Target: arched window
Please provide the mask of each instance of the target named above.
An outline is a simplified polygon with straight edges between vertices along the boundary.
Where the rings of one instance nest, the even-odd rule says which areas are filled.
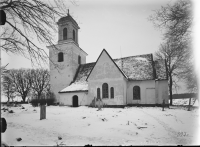
[[[110,91],[111,98],[114,98],[114,88],[112,87],[111,86]]]
[[[81,64],[81,56],[79,54],[78,59],[78,64]]]
[[[110,98],[114,98],[114,88],[112,86],[110,89]]]
[[[102,85],[102,98],[109,98],[108,95],[108,85],[109,84],[105,83]]]
[[[100,88],[97,88],[97,98],[100,98]]]
[[[64,60],[63,52],[59,52],[58,55],[58,62],[63,62]]]
[[[138,86],[134,86],[133,89],[133,99],[136,100],[140,99],[140,87]]]
[[[64,28],[63,31],[63,40],[67,40],[67,28]]]
[[[73,30],[73,39],[75,42],[75,30]]]

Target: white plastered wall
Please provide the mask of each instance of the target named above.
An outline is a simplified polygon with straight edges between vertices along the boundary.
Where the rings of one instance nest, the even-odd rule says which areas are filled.
[[[160,81],[156,81],[156,95],[158,98],[158,103],[161,104],[162,104],[163,100],[165,100],[165,104],[169,104],[169,103],[168,99],[169,101],[168,93],[168,81],[166,80],[162,80]]]
[[[127,86],[127,104],[156,104],[157,98],[156,100],[155,93],[155,81],[153,80],[148,80],[144,81],[128,81]],[[133,100],[133,87],[135,86],[139,86],[140,88],[140,100]]]
[[[123,75],[122,74],[113,62],[109,57],[105,51],[104,50],[100,57],[88,79],[88,104],[90,104],[94,98],[95,97],[97,97],[97,88],[100,88],[100,94],[102,99],[102,85],[103,83],[107,83],[108,85],[109,98],[103,98],[102,100],[104,104],[111,105],[124,105],[126,102],[126,81]],[[114,89],[114,98],[111,98],[110,89],[112,86]]]
[[[74,92],[70,93],[59,93],[60,97],[60,105],[72,106],[72,102],[73,96],[77,95],[78,97],[78,102],[79,106],[83,105],[87,105],[87,92]]]
[[[51,61],[49,62],[50,66],[50,78],[51,90],[55,93],[56,97],[56,101],[59,102],[59,96],[58,92],[67,87],[73,80],[77,70],[78,66],[79,66],[78,61],[78,55],[80,55],[82,64],[84,64],[86,61],[86,53],[85,53],[77,46],[72,42],[70,44],[69,42],[67,43],[57,44],[56,47],[58,49],[55,49],[51,46],[48,47],[50,52],[49,54]],[[58,62],[58,54],[59,52],[63,52],[64,56],[64,61],[62,62]],[[56,66],[54,65],[55,63],[56,65]],[[54,67],[58,66],[57,67],[57,68]]]

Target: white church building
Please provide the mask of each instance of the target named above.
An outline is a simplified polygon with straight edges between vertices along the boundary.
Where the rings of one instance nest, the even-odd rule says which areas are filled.
[[[88,55],[84,50],[79,47],[78,40],[78,30],[80,28],[75,20],[69,14],[65,17],[63,17],[58,20],[58,43],[53,46],[48,46],[50,59],[50,78],[51,90],[56,94],[56,101],[60,103],[60,105],[76,106],[85,105],[90,105],[95,98],[101,98],[104,104],[108,106],[142,105],[161,105],[164,99],[166,104],[168,104],[168,78],[166,72],[166,62],[162,60],[153,61],[153,54],[136,55],[117,59],[113,59],[105,49],[103,49],[95,63],[86,63],[86,56]]]

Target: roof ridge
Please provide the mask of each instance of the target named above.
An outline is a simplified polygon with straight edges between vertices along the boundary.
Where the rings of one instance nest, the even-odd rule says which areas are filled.
[[[138,57],[147,55],[151,55],[151,53],[147,54],[143,54],[139,55],[129,56],[126,57],[113,59],[113,60],[126,59],[124,58],[134,57]]]

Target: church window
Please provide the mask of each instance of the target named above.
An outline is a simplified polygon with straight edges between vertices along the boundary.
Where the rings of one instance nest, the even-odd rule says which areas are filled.
[[[102,98],[108,98],[108,84],[106,83],[105,82],[102,86]]]
[[[73,39],[75,42],[75,30],[73,30]]]
[[[58,62],[63,62],[64,60],[63,52],[59,52],[58,55]]]
[[[97,98],[100,98],[100,88],[97,88]]]
[[[140,98],[140,87],[138,86],[134,86],[133,89],[133,100],[139,100]]]
[[[81,64],[81,56],[79,54],[78,59],[78,64]]]
[[[114,88],[112,86],[110,89],[111,98],[114,98]]]
[[[64,28],[63,31],[63,40],[67,40],[67,28]]]

